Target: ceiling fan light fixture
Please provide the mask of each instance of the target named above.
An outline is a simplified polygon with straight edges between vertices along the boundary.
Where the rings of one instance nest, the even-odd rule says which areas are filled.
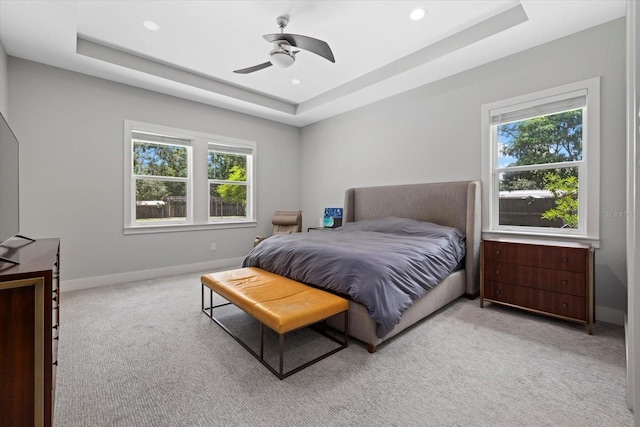
[[[270,54],[270,59],[271,64],[281,68],[286,68],[290,66],[295,62],[295,58],[290,54],[284,51],[277,51]]]

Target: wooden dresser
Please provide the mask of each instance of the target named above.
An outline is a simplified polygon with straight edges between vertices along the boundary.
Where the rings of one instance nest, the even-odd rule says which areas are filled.
[[[0,426],[53,426],[53,420],[59,325],[59,307],[60,247],[58,239],[44,239],[33,242],[15,239],[8,242],[0,248],[0,256],[19,262],[19,266],[0,262]]]
[[[576,322],[587,324],[589,334],[593,334],[594,310],[594,296],[593,277],[594,259],[593,250],[590,245],[574,243],[504,238],[483,240],[481,252],[481,293],[480,304],[482,308],[485,301],[517,307],[526,310]]]

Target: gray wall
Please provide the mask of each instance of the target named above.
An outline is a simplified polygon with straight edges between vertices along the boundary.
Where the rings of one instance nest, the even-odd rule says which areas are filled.
[[[7,68],[8,58],[2,42],[0,40],[0,112],[6,119],[8,116],[8,72]]]
[[[481,179],[480,106],[487,103],[601,75],[601,183],[600,206],[602,211],[625,212],[625,20],[619,19],[595,28],[555,41],[379,102],[303,128],[301,157],[302,207],[305,213],[305,227],[316,224],[325,206],[343,206],[343,191],[350,187],[438,181]],[[600,217],[601,244],[596,254],[596,304],[601,307],[625,311],[626,300],[625,217]]]
[[[271,231],[270,219],[276,209],[299,209],[299,151],[300,129],[273,122],[23,60],[9,56],[8,64],[12,126],[21,145],[21,225],[23,234],[37,238],[61,237],[64,280],[102,276],[241,257],[251,249],[255,235]],[[124,142],[122,122],[126,119],[257,141],[258,227],[136,235],[123,235]],[[217,243],[217,251],[211,253],[209,245]]]

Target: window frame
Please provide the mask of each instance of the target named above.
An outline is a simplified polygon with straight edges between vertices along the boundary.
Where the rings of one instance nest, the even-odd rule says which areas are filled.
[[[253,141],[234,138],[130,120],[124,120],[124,234],[136,234],[229,228],[256,227],[256,170],[257,144]],[[136,222],[136,190],[135,183],[138,176],[133,172],[133,132],[153,133],[191,141],[191,145],[184,144],[188,147],[187,218],[183,221],[157,221],[142,224]],[[247,196],[246,217],[239,219],[217,218],[213,221],[209,216],[208,152],[210,144],[223,145],[247,154]]]
[[[483,234],[490,235],[509,234],[587,242],[597,247],[599,243],[600,127],[600,77],[593,78],[482,105],[481,111],[483,186],[485,190],[483,197]],[[577,229],[525,226],[499,225],[499,175],[505,168],[498,165],[499,152],[498,135],[498,124],[492,122],[492,118],[500,114],[506,114],[548,105],[573,98],[581,94],[586,95],[586,104],[583,108],[583,121],[582,160],[538,165],[511,167],[511,171],[535,169],[535,170],[574,167],[578,168],[578,210],[579,224]],[[519,120],[548,114],[533,114]]]

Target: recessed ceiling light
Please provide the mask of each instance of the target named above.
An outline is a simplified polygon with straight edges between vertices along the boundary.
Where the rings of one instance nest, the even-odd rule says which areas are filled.
[[[144,27],[152,31],[158,31],[160,28],[160,26],[156,23],[152,21],[148,20],[144,20],[143,23]]]
[[[295,78],[291,80],[291,83],[295,85],[299,85],[301,82],[301,80],[297,78]]]
[[[412,11],[410,15],[410,19],[416,21],[422,19],[425,15],[425,10],[420,8],[417,8]]]

